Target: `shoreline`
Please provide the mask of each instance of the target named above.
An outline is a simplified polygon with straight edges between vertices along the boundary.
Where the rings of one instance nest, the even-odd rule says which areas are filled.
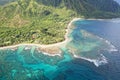
[[[62,46],[60,45],[64,46],[62,44],[66,43],[65,44],[69,41],[68,34],[70,33],[69,29],[70,31],[70,27],[73,22],[79,20],[83,20],[81,19],[86,20],[101,20],[99,21],[108,20],[112,20],[110,19],[99,19],[91,18],[87,19],[81,18],[75,18],[71,20],[67,26],[66,33],[64,37],[66,39],[64,41],[56,43],[46,45],[42,44],[28,43],[22,43],[13,45],[0,47],[0,51],[2,49],[12,48],[17,47],[23,45],[28,46],[32,46],[43,47],[48,48],[46,47],[58,46]],[[114,19],[114,18],[113,17],[113,19]],[[116,18],[115,17],[115,19],[116,19]]]
[[[0,51],[2,48],[2,50],[7,49],[11,49],[21,46],[35,46],[39,48],[39,50],[41,50],[45,52],[46,52],[50,53],[49,52],[47,49],[51,50],[50,49],[50,47],[53,51],[53,48],[61,48],[59,47],[64,46],[71,40],[68,38],[68,36],[70,33],[70,28],[73,22],[74,22],[78,20],[83,19],[81,18],[74,18],[74,19],[70,21],[70,22],[67,26],[66,33],[64,37],[66,39],[64,41],[52,44],[44,45],[40,44],[28,43],[22,43],[14,45],[2,47],[0,47]],[[57,49],[57,51],[53,52],[55,54],[58,52],[60,53],[60,50],[59,52],[58,49]],[[46,49],[47,51],[44,50]]]

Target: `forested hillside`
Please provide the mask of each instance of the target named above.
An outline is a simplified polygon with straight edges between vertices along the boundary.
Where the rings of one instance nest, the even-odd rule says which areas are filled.
[[[87,18],[112,18],[119,17],[120,15],[120,5],[116,2],[114,1],[116,0],[32,0],[34,1],[35,1],[39,4],[43,3],[42,4],[44,5],[56,7],[67,7],[67,8],[75,11],[79,14],[85,16]],[[0,4],[5,4],[6,2],[6,4],[11,2],[14,1],[20,1],[18,0],[0,0]],[[24,1],[28,1],[30,2],[31,0],[21,0]]]
[[[92,18],[90,17],[95,18],[106,18],[119,17],[120,15],[120,5],[118,3],[113,0],[36,0],[39,2],[44,4],[45,5],[57,7],[61,7],[59,6],[64,7],[64,6],[67,7],[69,9],[71,9],[77,12],[77,13],[82,15],[86,17],[87,18]]]
[[[10,3],[5,5],[4,6],[0,8],[0,42],[0,46],[4,46],[9,45],[23,43],[32,43],[47,44],[56,43],[64,40],[65,30],[65,29],[67,25],[70,21],[72,19],[76,16],[76,12],[67,9],[63,7],[64,8],[56,8],[37,3],[35,0],[18,0],[20,1]]]
[[[120,8],[119,4],[112,0],[0,0],[0,46],[4,46],[9,45],[23,43],[33,43],[46,44],[50,44],[62,41],[64,40],[65,30],[65,29],[67,25],[70,21],[71,20],[76,17],[91,18],[113,18],[120,17]]]

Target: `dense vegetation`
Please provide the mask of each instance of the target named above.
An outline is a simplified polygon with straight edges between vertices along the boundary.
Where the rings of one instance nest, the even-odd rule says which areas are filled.
[[[61,7],[65,6],[69,9],[76,11],[77,13],[82,15],[86,17],[87,18],[111,18],[120,17],[120,5],[116,2],[113,0],[36,0],[39,1],[41,3],[43,3],[45,5],[51,6],[49,5],[56,7]]]
[[[41,4],[49,6],[57,7],[61,8],[62,7],[67,7],[69,9],[76,11],[77,13],[82,15],[87,18],[111,18],[120,17],[120,6],[116,1],[118,0],[32,0],[35,1],[39,4],[43,3]],[[0,4],[11,3],[9,2],[16,1],[20,1],[18,0],[0,0]],[[25,1],[29,2],[31,0],[23,0],[21,1]]]
[[[11,45],[11,44],[26,43],[32,43],[49,44],[59,42],[64,40],[65,30],[66,27],[69,22],[76,14],[74,11],[68,10],[64,7],[65,8],[57,8],[45,6],[41,4],[38,4],[36,1],[32,0],[19,0],[21,1],[11,3],[6,5],[0,9],[0,42],[0,46]]]
[[[115,2],[112,0],[69,0],[0,0],[0,42],[0,46],[4,46],[13,44],[24,43],[30,43],[49,44],[59,42],[64,40],[65,29],[67,25],[70,21],[72,19],[75,17],[79,17],[83,16],[86,18],[108,18],[119,17],[120,6]]]

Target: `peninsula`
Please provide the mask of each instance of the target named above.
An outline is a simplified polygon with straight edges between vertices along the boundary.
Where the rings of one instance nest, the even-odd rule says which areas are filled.
[[[64,41],[52,44],[45,45],[35,44],[33,43],[29,44],[31,43],[26,43],[18,44],[10,46],[0,47],[0,49],[13,49],[13,50],[22,45],[27,46],[36,46],[39,51],[44,51],[42,52],[50,53],[52,55],[59,55],[59,53],[61,53],[60,47],[62,46],[62,47],[66,46],[66,44],[70,41],[71,41],[68,36],[69,36],[70,33],[72,29],[71,29],[73,25],[72,24],[73,22],[81,19],[82,18],[74,18],[67,26],[66,33],[64,37],[66,39]]]
[[[111,18],[120,17],[120,5],[116,2],[112,0],[108,1],[109,0],[104,0],[104,2],[100,2],[101,5],[96,6],[95,4],[99,3],[99,0],[92,1],[90,0],[68,0],[70,1],[64,0],[51,0],[53,1],[47,0],[10,0],[8,1],[6,0],[6,2],[2,1],[0,1],[0,25],[0,47],[2,47],[21,44],[27,44],[41,46],[46,48],[47,47],[55,46],[61,44],[63,44],[68,41],[67,37],[64,38],[64,36],[66,32],[67,27],[66,27],[69,23],[71,19],[73,21],[77,19],[73,19],[76,17],[87,18]],[[106,7],[110,6],[111,8],[111,10],[110,10]],[[112,3],[116,4],[117,5],[109,4]],[[105,6],[104,8],[100,8],[103,6]],[[47,50],[43,48],[42,50]],[[118,8],[113,8],[116,7]],[[57,47],[56,50],[58,49]]]

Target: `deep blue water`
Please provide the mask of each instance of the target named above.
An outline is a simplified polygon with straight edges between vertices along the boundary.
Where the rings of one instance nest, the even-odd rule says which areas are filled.
[[[120,19],[114,19],[112,20],[101,20],[103,21],[97,20],[79,20],[74,22],[72,26],[75,26],[70,30],[72,30],[68,37],[72,39],[71,40],[65,47],[61,47],[62,54],[61,56],[55,55],[57,56],[49,56],[42,53],[45,53],[37,50],[38,46],[25,46],[27,45],[20,46],[16,49],[14,50],[10,49],[0,50],[0,80],[120,80],[120,51],[119,53],[120,47],[120,34],[119,36],[120,30]],[[117,51],[110,51],[114,49],[117,49]],[[30,49],[26,49],[26,47],[28,48]]]
[[[114,47],[115,45],[119,50],[120,48],[120,19],[113,19],[111,20],[100,20],[102,21],[98,20],[87,20],[85,21],[89,23],[87,24],[82,24],[82,26],[80,25],[81,23],[79,21],[75,22],[76,26],[81,26],[81,29],[84,29],[96,35],[98,35],[98,36],[110,41],[113,45],[114,43]]]

